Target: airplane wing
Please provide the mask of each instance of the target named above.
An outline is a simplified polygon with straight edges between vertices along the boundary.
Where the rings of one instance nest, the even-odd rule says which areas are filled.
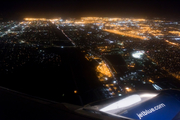
[[[77,109],[83,108],[81,107],[83,106],[78,106],[66,103],[60,103],[43,99],[25,94],[15,91],[11,90],[6,88],[0,87],[0,120],[62,120],[66,119],[65,120],[71,119],[70,120],[74,119],[81,120],[103,119],[105,118],[109,119],[112,117],[105,117],[102,115],[98,115],[82,110],[81,111]],[[78,112],[75,111],[78,110]]]

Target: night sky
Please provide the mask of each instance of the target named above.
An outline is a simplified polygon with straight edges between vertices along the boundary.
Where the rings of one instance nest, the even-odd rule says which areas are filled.
[[[177,1],[179,0],[168,0],[170,1],[164,0],[61,0],[55,1],[51,0],[47,0],[39,1],[41,0],[33,1],[35,0],[28,1],[30,0],[19,1],[15,0],[13,1],[7,0],[5,1],[0,3],[1,7],[0,8],[0,15],[4,17],[5,18],[13,18],[34,17],[42,17],[51,18],[60,16],[61,17],[71,17],[92,16],[113,17],[165,17],[169,16],[174,17],[179,17],[180,15],[180,2]]]

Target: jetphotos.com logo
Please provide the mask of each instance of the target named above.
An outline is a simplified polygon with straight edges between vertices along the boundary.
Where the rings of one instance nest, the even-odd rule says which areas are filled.
[[[138,114],[136,114],[139,118],[140,119],[145,116],[158,110],[166,106],[165,105],[165,104],[162,103],[154,107],[147,110],[145,110],[141,112]]]

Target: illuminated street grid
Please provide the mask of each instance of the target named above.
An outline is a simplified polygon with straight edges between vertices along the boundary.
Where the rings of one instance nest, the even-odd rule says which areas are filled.
[[[67,39],[71,42],[74,47],[79,47],[82,51],[86,53],[85,58],[89,61],[94,61],[98,64],[96,68],[97,76],[111,96],[122,95],[123,93],[130,92],[135,90],[150,89],[150,90],[154,89],[158,90],[170,88],[178,88],[178,82],[172,80],[173,84],[166,81],[157,82],[158,79],[163,78],[176,77],[174,78],[180,79],[180,64],[179,43],[180,37],[179,26],[179,22],[175,21],[162,20],[157,18],[155,19],[146,19],[124,18],[93,17],[83,17],[79,20],[71,19],[64,20],[60,18],[56,19],[36,18],[26,18],[21,22],[16,22],[10,21],[1,23],[1,30],[0,34],[2,38],[6,35],[18,35],[22,33],[29,28],[29,26],[37,27],[34,23],[39,21],[39,25],[44,26],[49,26],[49,22],[56,25],[59,30],[63,32]],[[118,55],[122,56],[126,64],[127,70],[120,70],[120,72],[116,71],[121,68],[120,64],[116,63],[117,64],[111,63],[103,57],[106,55]],[[44,46],[45,48],[51,46],[64,48],[64,46],[58,46],[47,40]],[[23,40],[23,39],[18,42],[21,43],[25,43],[29,44],[29,41]],[[31,44],[36,46],[41,45],[39,42]],[[14,41],[5,41],[11,43]],[[53,38],[54,40],[57,38]]]
[[[162,83],[157,83],[156,80],[161,78],[173,76],[179,79],[179,64],[179,41],[180,39],[178,26],[180,24],[176,21],[170,21],[163,19],[143,19],[127,18],[89,17],[82,17],[81,20],[75,20],[71,19],[62,21],[56,21],[55,24],[63,30],[77,45],[83,49],[85,49],[91,53],[96,53],[97,56],[109,55],[114,54],[118,54],[122,56],[126,62],[128,70],[124,75],[120,75],[118,79],[120,88],[117,88],[121,91],[127,92],[140,89],[137,84],[140,82],[144,85],[150,86],[151,84],[154,89],[159,90],[167,88],[177,88],[177,86],[173,86],[167,87],[170,83],[163,83],[167,85],[162,85]],[[133,53],[139,51],[143,51],[142,55],[135,54]],[[142,56],[139,58],[134,58],[133,55],[137,56]],[[112,66],[110,71],[115,71]],[[104,77],[104,81],[106,81],[107,77]],[[177,55],[177,58],[171,58]],[[169,51],[174,51],[173,54]],[[103,81],[101,76],[100,81]],[[105,61],[102,57],[102,61]]]

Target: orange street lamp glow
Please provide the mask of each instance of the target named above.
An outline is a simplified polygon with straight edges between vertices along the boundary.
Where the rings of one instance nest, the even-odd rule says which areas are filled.
[[[77,92],[77,90],[74,90],[75,95]]]

